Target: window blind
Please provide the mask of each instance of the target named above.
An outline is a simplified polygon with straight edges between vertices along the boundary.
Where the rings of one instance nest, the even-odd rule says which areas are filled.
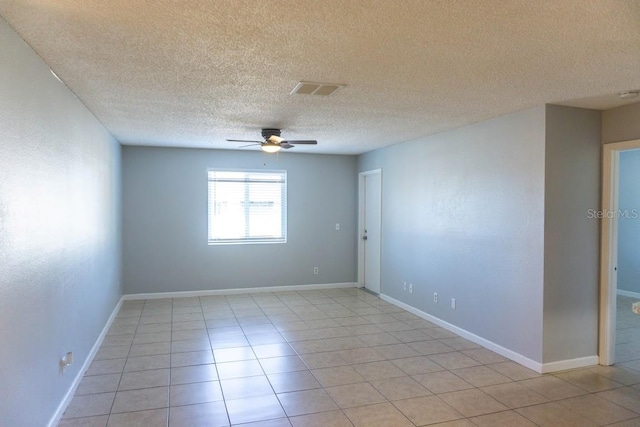
[[[226,170],[208,170],[208,244],[229,243],[281,243],[286,242],[286,211],[287,189],[286,182],[286,171],[248,171]]]

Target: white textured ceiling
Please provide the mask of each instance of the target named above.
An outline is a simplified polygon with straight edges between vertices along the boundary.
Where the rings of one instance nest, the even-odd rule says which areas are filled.
[[[601,109],[626,104],[614,95],[620,91],[640,88],[640,0],[569,0],[401,0],[269,0],[0,0],[0,13],[123,144],[187,147],[235,148],[239,145],[224,139],[260,139],[261,127],[283,128],[283,136],[290,139],[319,139],[319,146],[296,147],[291,151],[354,154],[428,135],[544,103],[555,103]],[[347,84],[345,88],[328,97],[292,95],[288,94],[300,80]]]

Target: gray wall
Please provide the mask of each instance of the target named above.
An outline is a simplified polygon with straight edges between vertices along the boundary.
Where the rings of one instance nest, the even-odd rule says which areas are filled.
[[[544,329],[543,360],[547,362],[597,355],[599,256],[599,221],[588,217],[588,209],[599,209],[600,202],[601,112],[593,110],[547,105],[546,110],[545,199]]]
[[[355,282],[357,274],[356,226],[357,218],[357,188],[356,157],[350,156],[310,155],[287,152],[276,156],[254,151],[244,151],[123,147],[123,279],[126,293],[208,290],[305,284]],[[249,169],[285,169],[288,173],[288,240],[287,244],[207,245],[207,167]],[[319,275],[313,275],[313,266],[319,267]],[[340,231],[335,230],[335,223],[341,223]]]
[[[543,273],[545,108],[541,106],[437,135],[375,151],[359,156],[359,171],[381,168],[383,180],[382,293],[415,307],[538,362],[542,362]],[[404,281],[414,282],[414,291],[411,296],[401,287]],[[457,310],[450,309],[450,297],[457,299]],[[433,303],[433,292],[439,292],[439,303]]]
[[[618,225],[618,289],[633,292],[640,294],[640,175],[640,150],[633,150],[620,152],[619,175],[619,210],[627,211],[627,215],[620,215]]]
[[[602,112],[602,142],[606,143],[640,139],[640,102],[608,110]]]
[[[76,97],[52,76],[47,66],[0,17],[0,20],[0,180],[0,424],[8,426],[46,426],[71,385],[119,299],[120,187],[120,146]],[[62,377],[58,371],[58,361],[68,351],[74,351],[75,361]]]

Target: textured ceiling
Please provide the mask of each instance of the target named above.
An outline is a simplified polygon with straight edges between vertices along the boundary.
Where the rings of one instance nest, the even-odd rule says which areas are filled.
[[[319,146],[295,147],[296,152],[355,154],[428,135],[544,103],[553,103],[603,109],[625,104],[614,95],[620,91],[640,88],[640,0],[606,0],[596,1],[464,0],[351,0],[215,0],[0,0],[0,13],[123,144],[188,147],[235,148],[239,145],[224,139],[260,139],[261,127],[283,128],[283,136],[292,139],[319,139]],[[345,88],[328,97],[288,94],[300,80],[346,84]]]

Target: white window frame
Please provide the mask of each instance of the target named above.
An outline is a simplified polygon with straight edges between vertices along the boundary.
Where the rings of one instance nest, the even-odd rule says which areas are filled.
[[[243,169],[208,168],[207,173],[207,235],[208,245],[260,244],[270,244],[287,243],[287,238],[287,170],[265,170]],[[281,225],[282,235],[274,238],[252,238],[246,237],[234,239],[210,239],[210,231],[213,219],[210,211],[214,203],[211,199],[210,183],[216,180],[210,178],[210,172],[234,172],[250,174],[261,174],[270,175],[277,174],[281,175],[283,180],[281,189],[282,189]],[[245,209],[245,222],[248,221],[248,211]],[[245,184],[245,199],[248,195],[247,188]]]

